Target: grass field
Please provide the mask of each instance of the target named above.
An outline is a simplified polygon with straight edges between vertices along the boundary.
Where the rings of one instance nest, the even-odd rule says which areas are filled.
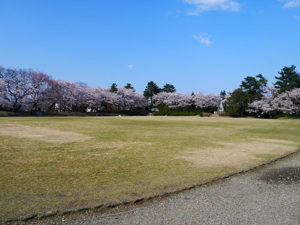
[[[64,210],[123,200],[131,200],[177,189],[217,176],[255,165],[295,150],[300,147],[300,120],[268,120],[221,118],[180,117],[112,117],[108,118],[98,117],[74,117],[44,118],[0,118],[0,219],[34,213],[39,213],[55,209]]]

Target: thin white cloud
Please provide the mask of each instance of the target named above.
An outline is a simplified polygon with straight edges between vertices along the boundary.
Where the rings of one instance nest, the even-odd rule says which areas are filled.
[[[300,16],[294,16],[294,19],[298,21],[300,21]]]
[[[291,8],[300,7],[300,0],[290,0],[286,2],[283,6],[283,8]]]
[[[133,69],[134,65],[133,64],[129,64],[128,67],[129,70],[131,71]]]
[[[198,41],[202,44],[208,47],[210,47],[212,44],[212,42],[209,37],[208,37],[201,35],[193,35],[192,38]]]
[[[199,15],[201,12],[206,11],[215,11],[219,10],[226,11],[238,12],[239,11],[241,6],[240,3],[234,0],[184,0],[184,2],[193,5],[195,5],[195,9],[186,13],[189,15]]]

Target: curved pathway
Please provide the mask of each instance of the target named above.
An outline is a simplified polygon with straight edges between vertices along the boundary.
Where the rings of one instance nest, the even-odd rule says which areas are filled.
[[[34,223],[47,224],[131,224],[203,224],[268,224],[272,225],[279,224],[290,225],[300,224],[300,154],[298,154],[261,169],[241,175],[235,176],[220,182],[187,191],[171,196],[167,198],[143,204],[132,210],[114,214],[83,213],[66,217],[59,217],[42,221],[37,221]]]

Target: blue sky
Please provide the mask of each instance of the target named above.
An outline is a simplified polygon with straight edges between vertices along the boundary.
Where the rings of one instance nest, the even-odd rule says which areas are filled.
[[[57,79],[84,82],[93,86],[108,87],[115,81],[120,87],[129,82],[141,93],[150,79],[161,86],[166,83],[174,84],[179,92],[185,93],[198,92],[218,94],[222,89],[230,91],[238,87],[244,76],[261,74],[268,78],[270,85],[274,81],[274,77],[283,66],[296,65],[300,73],[300,0],[151,0],[32,0],[0,0],[0,65],[7,68],[29,68],[46,73]]]

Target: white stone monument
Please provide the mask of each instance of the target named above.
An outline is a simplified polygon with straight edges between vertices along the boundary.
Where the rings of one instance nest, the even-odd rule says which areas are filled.
[[[224,112],[224,104],[225,100],[221,100],[221,101],[218,107],[217,111],[218,113],[223,112]]]

